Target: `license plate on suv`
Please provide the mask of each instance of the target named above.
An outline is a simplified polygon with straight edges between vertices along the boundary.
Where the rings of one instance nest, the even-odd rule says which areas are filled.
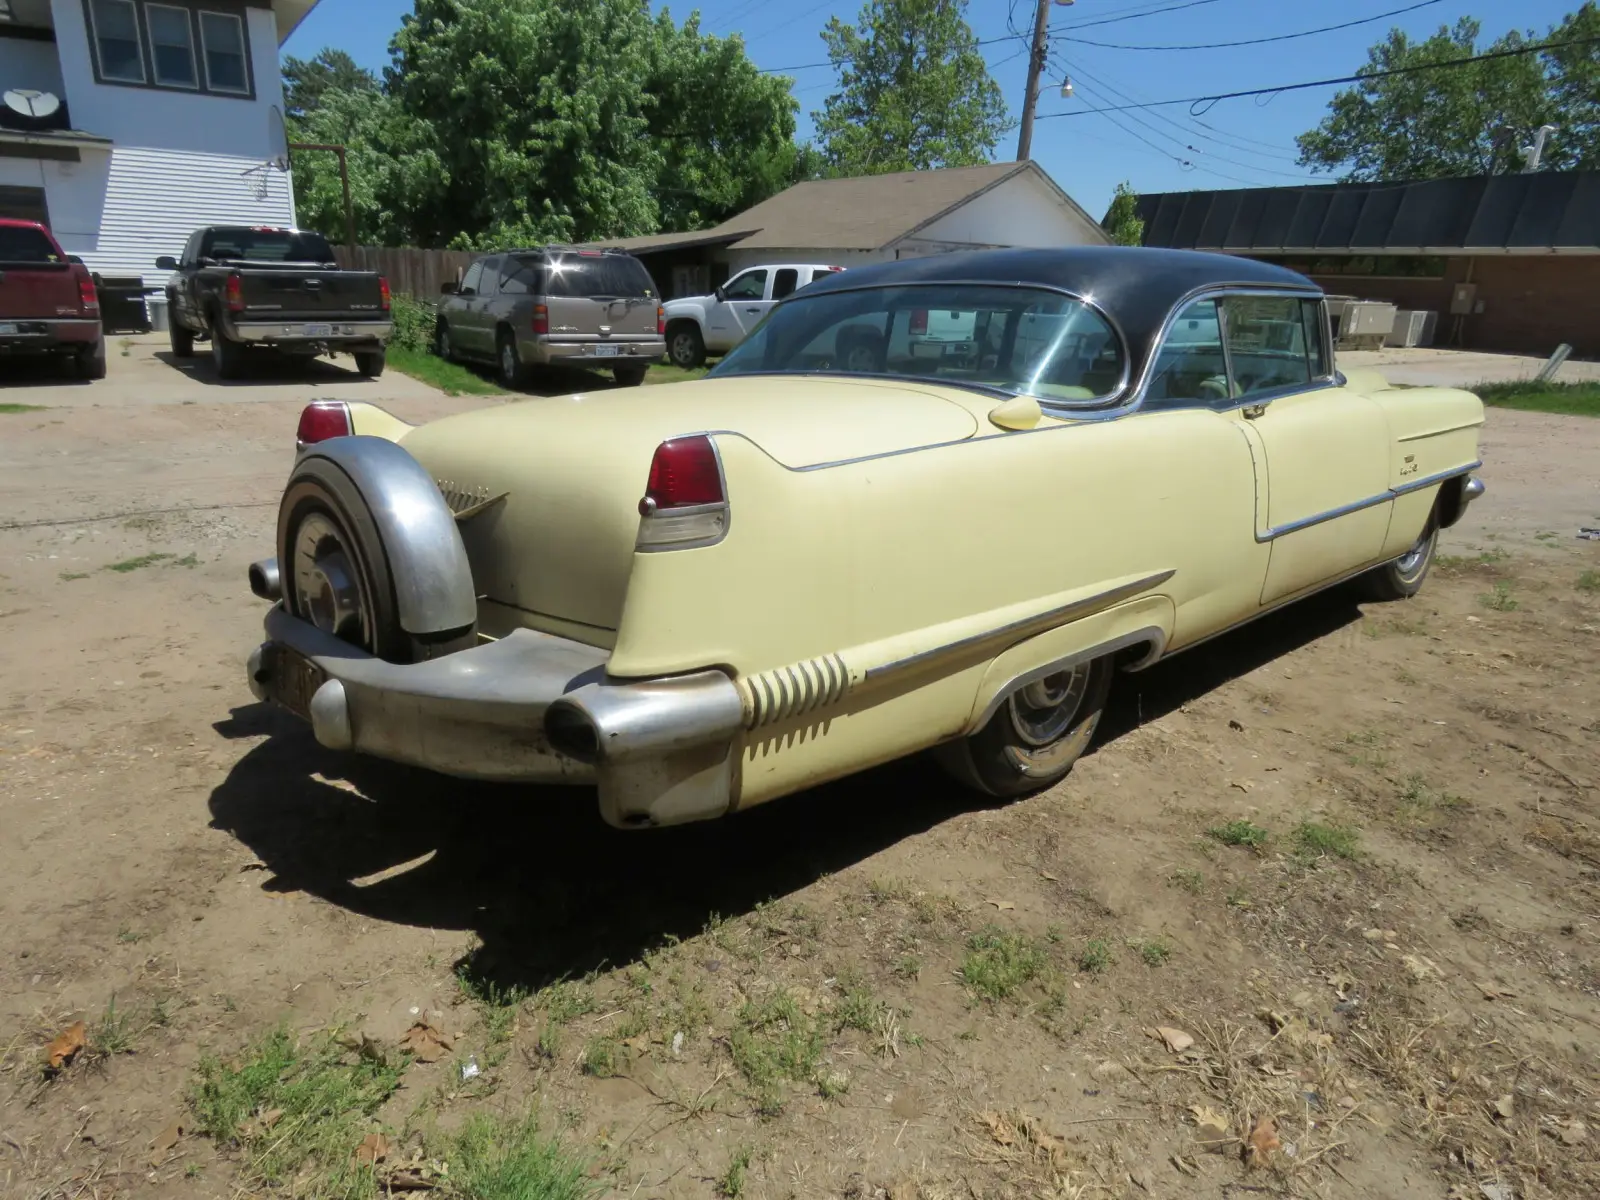
[[[309,338],[324,337],[332,336],[332,326],[329,324],[306,324],[304,327],[304,336]]]
[[[304,719],[310,720],[310,700],[326,680],[326,675],[314,662],[290,648],[275,643],[268,646],[262,655],[261,667],[266,674],[265,689],[272,700]]]
[[[620,348],[616,345],[604,344],[594,346],[593,352],[596,357],[614,357],[619,355]]]

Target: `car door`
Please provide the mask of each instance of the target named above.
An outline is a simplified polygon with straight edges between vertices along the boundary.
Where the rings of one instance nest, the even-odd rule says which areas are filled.
[[[458,290],[448,303],[446,315],[451,342],[461,352],[476,355],[488,353],[482,341],[478,314],[479,294],[484,274],[484,262],[480,259],[469,265]]]
[[[1256,538],[1272,548],[1260,603],[1269,605],[1377,561],[1385,543],[1393,500],[1389,485],[1391,435],[1385,413],[1374,401],[1341,385],[1333,370],[1321,300],[1293,295],[1230,295],[1221,300],[1230,400],[1258,457],[1258,504]]]
[[[750,269],[730,279],[721,289],[719,302],[712,306],[708,319],[707,348],[721,351],[730,350],[759,322],[771,305],[769,298],[769,270],[763,267]]]

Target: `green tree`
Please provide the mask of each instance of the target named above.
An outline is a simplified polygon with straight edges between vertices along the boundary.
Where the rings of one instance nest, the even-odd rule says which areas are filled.
[[[1142,246],[1146,223],[1137,214],[1138,194],[1127,181],[1116,185],[1113,199],[1101,225],[1115,245]]]
[[[378,80],[374,73],[358,66],[350,55],[339,49],[325,48],[308,61],[291,56],[283,60],[282,68],[285,115],[291,118],[300,118],[315,110],[327,92],[374,92],[378,90]]]
[[[1335,95],[1320,126],[1299,136],[1300,164],[1354,181],[1395,180],[1497,173],[1522,169],[1522,148],[1543,123],[1559,126],[1542,159],[1550,169],[1600,165],[1600,41],[1586,45],[1366,80]],[[1359,74],[1451,62],[1483,53],[1600,35],[1600,8],[1589,0],[1545,36],[1513,31],[1490,44],[1479,44],[1480,23],[1468,17],[1418,43],[1397,29],[1372,48]]]
[[[333,90],[324,93],[315,109],[287,122],[291,142],[346,145],[357,244],[367,245],[406,244],[410,232],[393,199],[396,190],[395,161],[388,147],[395,141],[395,129],[403,120],[387,97],[375,89]],[[291,151],[297,220],[301,228],[314,229],[341,245],[346,237],[345,209],[337,157],[326,151]]]
[[[987,163],[1002,135],[1012,127],[1001,91],[991,76],[966,18],[966,0],[869,0],[852,26],[834,17],[821,35],[838,76],[838,90],[814,116],[822,152],[834,174],[853,175]]]

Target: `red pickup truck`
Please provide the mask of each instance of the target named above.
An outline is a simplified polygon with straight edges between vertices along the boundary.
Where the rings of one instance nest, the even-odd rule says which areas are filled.
[[[82,379],[103,379],[106,374],[106,353],[96,286],[86,266],[68,257],[44,225],[26,220],[0,219],[0,357],[51,355],[67,357]]]

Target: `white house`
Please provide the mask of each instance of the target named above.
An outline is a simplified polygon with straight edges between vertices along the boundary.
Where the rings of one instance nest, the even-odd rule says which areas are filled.
[[[167,276],[154,267],[158,254],[178,254],[191,231],[204,224],[294,225],[294,204],[289,175],[265,164],[282,153],[280,45],[315,6],[316,0],[0,0],[0,215],[40,220],[49,226],[63,246],[106,280],[159,284]]]
[[[644,261],[667,297],[702,294],[748,266],[778,262],[829,264],[847,267],[969,249],[1106,244],[1109,239],[1096,221],[1032,161],[1025,161],[802,182],[709,230],[607,241],[601,244],[629,250]]]

